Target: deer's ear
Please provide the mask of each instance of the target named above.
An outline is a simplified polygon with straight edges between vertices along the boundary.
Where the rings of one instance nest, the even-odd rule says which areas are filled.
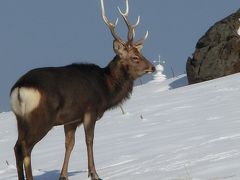
[[[124,44],[123,44],[117,40],[114,40],[113,44],[113,48],[115,53],[122,58],[124,57],[126,53],[126,49]]]

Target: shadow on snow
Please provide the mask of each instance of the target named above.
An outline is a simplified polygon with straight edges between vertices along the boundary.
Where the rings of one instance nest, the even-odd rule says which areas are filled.
[[[187,76],[184,76],[176,80],[169,84],[170,88],[170,89],[174,89],[179,88],[185,86],[189,85],[188,84]]]
[[[60,171],[58,170],[54,170],[50,171],[47,171],[40,175],[34,177],[35,180],[55,180],[59,179],[60,173]],[[77,174],[86,173],[86,177],[87,175],[87,171],[71,171],[73,172],[69,172],[68,175],[69,177],[73,176]]]

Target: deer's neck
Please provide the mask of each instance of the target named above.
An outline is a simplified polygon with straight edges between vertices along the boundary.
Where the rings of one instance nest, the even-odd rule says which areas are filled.
[[[120,58],[117,56],[115,56],[115,57],[109,64],[105,69],[106,78],[108,87],[110,92],[110,107],[113,107],[121,103],[125,100],[129,98],[132,92],[134,79],[129,75],[128,70],[123,67],[120,63]]]

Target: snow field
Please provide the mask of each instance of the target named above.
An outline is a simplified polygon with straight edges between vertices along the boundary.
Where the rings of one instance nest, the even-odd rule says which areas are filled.
[[[240,180],[240,109],[239,105],[240,95],[239,91],[240,87],[240,74],[234,75],[190,86],[186,86],[186,76],[182,76],[162,82],[152,81],[144,85],[135,87],[132,98],[124,104],[123,108],[127,112],[124,116],[119,109],[108,111],[96,125],[94,148],[96,166],[99,176],[105,180],[154,180],[158,179],[165,180]],[[33,172],[36,180],[51,180],[58,179],[63,160],[64,150],[64,136],[62,127],[54,127],[43,140],[36,145],[32,154]],[[2,127],[0,133],[0,180],[13,180],[17,179],[13,149],[17,136],[16,122],[13,114],[9,112],[0,114],[0,126]],[[74,150],[71,157],[69,168],[69,175],[71,180],[83,179],[87,179],[87,163],[86,150],[83,131],[81,126],[76,133],[76,142]]]

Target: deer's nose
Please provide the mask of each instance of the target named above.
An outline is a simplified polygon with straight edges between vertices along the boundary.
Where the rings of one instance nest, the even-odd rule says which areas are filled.
[[[151,67],[147,67],[149,68],[145,70],[145,73],[152,73],[157,69],[153,66],[149,66]]]

